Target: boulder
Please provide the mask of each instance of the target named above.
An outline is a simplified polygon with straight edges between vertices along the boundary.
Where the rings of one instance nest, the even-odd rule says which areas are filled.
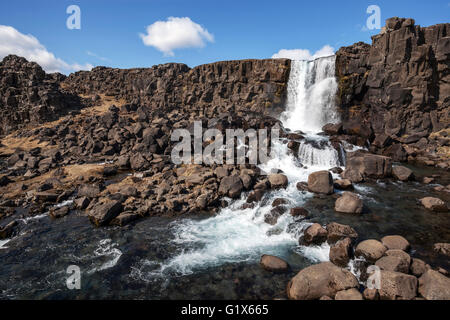
[[[418,290],[421,296],[427,300],[450,300],[450,279],[438,272],[433,270],[427,270],[419,279],[419,288]]]
[[[78,194],[77,192],[78,197],[83,197],[94,198],[98,196],[102,190],[102,186],[98,184],[83,184],[85,185],[81,185],[78,189]]]
[[[81,197],[74,200],[74,201],[76,209],[83,210],[87,208],[89,206],[90,202],[90,201],[88,197]]]
[[[352,242],[350,238],[346,238],[342,240],[340,240],[331,246],[329,254],[330,261],[336,265],[342,267],[346,267],[348,264],[352,255]]]
[[[121,213],[110,222],[111,225],[114,225],[123,226],[142,217],[139,213],[134,212],[130,211],[126,211]]]
[[[435,243],[433,247],[433,250],[439,254],[449,257],[450,257],[450,243]]]
[[[146,158],[140,153],[135,153],[137,154],[133,154],[130,158],[130,163],[131,169],[135,170],[136,171],[140,171],[145,170],[149,168],[150,164]]]
[[[420,199],[421,204],[427,209],[436,212],[447,212],[448,210],[446,203],[440,199],[431,197],[427,197]]]
[[[379,296],[378,291],[377,289],[372,289],[366,288],[363,292],[363,298],[366,300],[371,300],[371,301],[375,300],[379,300]]]
[[[417,258],[413,258],[410,267],[410,271],[414,276],[419,277],[421,276],[430,269],[428,265],[422,260]]]
[[[222,179],[219,186],[219,195],[226,196],[227,196],[234,199],[238,198],[243,190],[244,187],[242,182],[239,176],[237,175],[232,175],[222,178]]]
[[[380,299],[385,300],[411,300],[416,297],[417,293],[417,278],[413,276],[402,273],[390,271],[382,270],[380,272],[380,287],[378,291],[380,295]]]
[[[355,249],[355,256],[361,256],[363,257],[370,262],[374,262],[381,258],[385,253],[387,249],[382,243],[376,240],[371,239],[360,242]]]
[[[290,209],[290,214],[294,217],[299,217],[299,216],[303,217],[307,217],[309,214],[308,210],[302,207],[295,207]]]
[[[397,179],[401,181],[407,181],[412,180],[414,179],[414,175],[413,171],[406,167],[402,166],[396,166],[392,168],[392,175]]]
[[[327,232],[320,224],[316,223],[314,223],[314,224],[308,227],[304,232],[303,236],[300,238],[299,243],[302,245],[310,245],[312,244],[319,245],[326,241],[327,237]]]
[[[290,268],[287,262],[280,258],[275,256],[269,255],[262,255],[260,262],[260,265],[266,270],[275,273],[283,273],[289,271]]]
[[[55,219],[61,218],[69,214],[70,210],[69,206],[64,206],[60,208],[50,209],[49,213],[50,217],[54,218]]]
[[[381,241],[386,248],[391,249],[396,249],[400,250],[407,251],[410,249],[410,245],[408,241],[403,237],[398,235],[394,235],[390,236],[386,236],[381,239]]]
[[[120,201],[113,200],[109,200],[105,203],[100,203],[96,205],[92,208],[88,214],[90,221],[97,226],[102,226],[107,224],[121,213],[123,207]]]
[[[336,200],[335,205],[335,211],[338,212],[342,213],[361,214],[363,210],[363,202],[361,198],[356,194],[351,192],[344,192],[342,196]]]
[[[302,270],[293,278],[292,278],[287,287],[287,294],[289,299],[300,300],[314,300],[319,299],[324,296],[334,298],[337,292],[353,288],[359,288],[358,280],[350,271],[340,268],[329,262],[323,262],[306,268]]]
[[[375,265],[379,267],[382,270],[399,272],[408,274],[409,270],[409,265],[408,260],[403,258],[399,256],[389,255],[390,256],[385,256],[376,261]]]
[[[278,174],[270,174],[268,178],[270,184],[272,189],[286,188],[288,184],[288,177],[283,174]]]
[[[349,190],[353,189],[353,185],[351,181],[348,179],[339,179],[334,181],[334,187],[341,190]]]
[[[337,292],[335,296],[335,300],[363,300],[363,297],[361,293],[355,288],[349,288],[351,289],[344,290]]]
[[[333,179],[331,173],[328,171],[323,170],[325,171],[320,171],[311,173],[308,177],[308,189],[310,192],[322,194],[332,194],[334,191],[333,183]]]
[[[358,235],[356,231],[351,227],[347,225],[343,225],[335,222],[331,222],[333,223],[329,223],[326,227],[327,233],[328,231],[327,241],[330,245],[342,239],[349,238],[353,241],[358,237]]]
[[[366,178],[376,178],[374,179],[389,177],[392,173],[392,159],[388,157],[365,153],[358,152],[350,153],[347,155],[346,170],[341,174],[342,178],[348,179],[355,183],[361,182]]]

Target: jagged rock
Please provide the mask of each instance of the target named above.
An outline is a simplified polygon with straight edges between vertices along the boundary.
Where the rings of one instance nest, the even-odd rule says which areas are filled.
[[[219,188],[219,194],[222,195],[228,196],[231,198],[238,198],[243,190],[243,185],[242,181],[238,175],[231,175],[233,176],[229,176],[222,178]]]
[[[308,178],[308,190],[311,192],[323,194],[332,194],[334,191],[333,183],[333,179],[331,173],[328,171],[317,171],[319,172],[314,172],[309,175]]]
[[[385,300],[412,300],[417,294],[417,278],[413,276],[398,272],[382,270],[380,272],[380,283],[381,287],[378,291],[380,295],[380,299]]]
[[[0,229],[0,239],[5,239],[11,237],[14,231],[14,229],[17,225],[18,224],[16,220],[15,220],[13,221],[12,221],[5,226],[1,228]]]
[[[7,185],[13,181],[9,179],[6,175],[2,175],[1,177],[0,175],[0,187],[6,186]]]
[[[433,250],[438,253],[445,256],[450,257],[450,243],[437,243],[433,245]]]
[[[299,216],[303,217],[307,217],[309,214],[308,210],[302,207],[295,207],[290,209],[290,214],[295,217],[299,217]]]
[[[61,218],[69,214],[70,210],[69,206],[63,206],[63,207],[55,209],[51,209],[49,212],[49,214],[52,218],[56,219]]]
[[[130,163],[131,169],[138,171],[142,171],[148,169],[150,164],[149,163],[145,157],[140,153],[139,153],[132,155],[130,158]]]
[[[346,267],[348,264],[352,255],[352,242],[350,238],[346,238],[341,240],[340,240],[331,246],[329,255],[330,259],[331,262],[338,266],[342,267]]]
[[[110,200],[105,203],[100,203],[96,205],[92,208],[88,214],[90,221],[97,226],[102,226],[107,224],[121,213],[123,207],[121,201]]]
[[[90,202],[89,198],[84,196],[79,198],[78,198],[74,200],[75,205],[77,209],[82,210],[86,209],[89,206]]]
[[[339,223],[332,222],[327,225],[326,228],[328,234],[327,238],[327,242],[330,244],[336,243],[338,241],[342,239],[349,238],[353,241],[358,237],[358,235],[356,231],[351,227],[347,225],[337,224]]]
[[[353,189],[353,185],[351,181],[348,179],[339,179],[334,181],[334,187],[341,190],[348,190]]]
[[[360,242],[355,249],[355,256],[361,256],[368,260],[370,262],[374,262],[381,258],[385,253],[387,249],[382,243],[376,240],[371,239]]]
[[[269,182],[272,189],[286,188],[288,184],[288,179],[285,175],[281,174],[270,174],[268,177]]]
[[[379,300],[379,295],[377,289],[372,289],[366,288],[363,292],[363,298],[366,300],[371,300],[371,301],[375,300]]]
[[[320,224],[316,223],[314,223],[305,230],[303,236],[299,239],[300,244],[307,245],[315,244],[318,245],[326,241],[327,237],[327,232]]]
[[[94,198],[98,196],[102,190],[102,186],[98,184],[85,184],[80,186],[77,193],[79,197],[83,197]]]
[[[400,250],[407,251],[410,249],[410,245],[408,241],[403,237],[398,235],[393,235],[389,236],[386,236],[381,239],[381,241],[386,248],[391,249],[396,249]]]
[[[324,262],[306,268],[300,271],[289,283],[287,287],[287,294],[289,299],[300,300],[314,300],[326,296],[334,298],[337,292],[353,288],[358,288],[358,281],[352,273],[344,269],[338,267],[329,262]]]
[[[260,262],[261,265],[265,270],[276,273],[283,273],[289,271],[290,268],[288,263],[282,259],[278,257],[269,255],[262,255]]]
[[[363,209],[363,202],[361,198],[356,194],[351,192],[344,192],[342,196],[336,200],[335,205],[335,212],[346,213],[358,214],[362,213]]]
[[[413,258],[410,267],[411,274],[412,274],[417,277],[419,277],[423,275],[429,268],[426,263],[422,260],[417,258]]]
[[[450,300],[450,278],[447,277],[436,271],[432,270],[427,270],[419,279],[419,288],[418,290],[421,296],[427,300]]]
[[[401,181],[406,181],[413,180],[414,178],[414,174],[412,170],[403,166],[396,166],[392,168],[392,173],[395,178]]]
[[[432,197],[426,197],[421,199],[420,200],[421,204],[427,209],[436,212],[444,212],[448,211],[448,209],[446,203],[440,199]]]

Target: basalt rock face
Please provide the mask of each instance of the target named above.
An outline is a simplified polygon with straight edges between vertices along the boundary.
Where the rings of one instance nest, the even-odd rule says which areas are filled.
[[[60,116],[74,109],[81,107],[81,103],[79,97],[63,92],[58,85],[66,77],[60,73],[46,74],[39,65],[33,62],[29,62],[25,59],[14,55],[11,55],[4,58],[0,63],[0,136],[8,133],[13,130],[26,126],[28,124],[35,125],[47,121],[55,120]]]
[[[169,111],[175,109],[191,112],[199,112],[206,116],[210,116],[225,112],[252,112],[270,115],[281,109],[285,99],[286,89],[290,68],[290,60],[284,59],[269,59],[265,60],[252,60],[224,61],[198,66],[191,69],[187,65],[171,63],[144,69],[116,69],[101,67],[95,68],[91,71],[83,71],[72,74],[62,83],[65,88],[76,94],[103,94],[123,99],[130,103],[146,107],[152,110],[163,109]]]
[[[450,122],[450,24],[440,24],[428,27],[416,26],[413,19],[390,18],[380,34],[372,37],[372,46],[361,42],[348,47],[341,48],[336,55],[336,73],[339,82],[338,101],[344,123],[344,130],[354,129],[353,134],[360,135],[372,143],[372,151],[392,157],[398,161],[419,160],[423,157],[436,161],[448,159],[449,149],[448,129]]]

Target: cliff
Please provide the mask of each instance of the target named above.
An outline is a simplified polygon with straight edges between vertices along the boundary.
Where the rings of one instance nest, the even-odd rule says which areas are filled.
[[[440,24],[428,27],[416,26],[413,19],[392,18],[387,20],[386,25],[379,35],[372,37],[372,46],[361,42],[348,47],[341,48],[336,55],[336,75],[339,82],[338,103],[344,122],[344,129],[369,139],[372,151],[388,155],[399,161],[416,160],[432,163],[449,157],[450,93],[450,24]]]

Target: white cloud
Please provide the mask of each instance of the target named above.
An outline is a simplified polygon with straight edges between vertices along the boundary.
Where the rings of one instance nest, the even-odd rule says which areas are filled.
[[[90,70],[93,66],[89,64],[82,65],[77,63],[70,64],[59,58],[55,57],[55,55],[47,50],[44,45],[41,44],[38,39],[31,35],[27,35],[23,34],[11,26],[0,25],[0,59],[2,59],[9,54],[13,54],[24,57],[28,60],[38,63],[46,72],[67,72],[83,70]]]
[[[111,62],[111,60],[107,58],[100,56],[95,53],[90,51],[86,51],[86,54],[90,56],[94,57],[102,61],[109,62]]]
[[[206,42],[213,42],[215,37],[200,25],[194,22],[188,17],[178,18],[180,17],[169,17],[167,21],[157,21],[146,27],[147,34],[139,34],[145,46],[152,46],[162,52],[167,56],[173,56],[174,54],[173,50],[183,48],[190,48],[194,47],[199,48],[206,46]]]
[[[335,51],[334,48],[328,45],[326,45],[320,49],[313,54],[309,50],[305,49],[282,49],[271,57],[275,59],[278,58],[285,58],[293,60],[313,60],[322,57],[334,55]]]

